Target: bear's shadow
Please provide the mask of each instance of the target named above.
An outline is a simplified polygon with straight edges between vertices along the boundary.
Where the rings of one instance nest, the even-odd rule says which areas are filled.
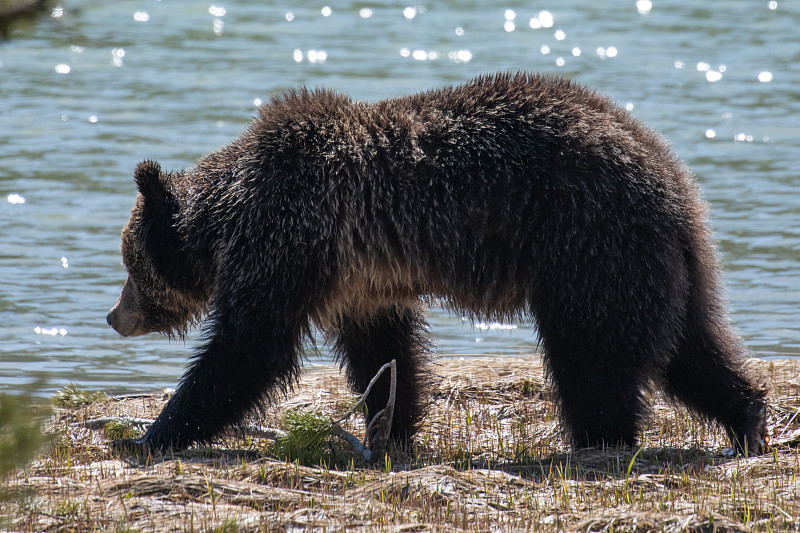
[[[577,481],[595,481],[623,479],[644,475],[693,474],[730,462],[735,457],[731,452],[714,454],[702,448],[655,447],[638,449],[627,447],[612,447],[603,449],[596,448],[557,453],[536,459],[532,458],[519,461],[492,461],[481,459],[470,459],[458,461],[416,461],[412,454],[396,454],[392,461],[394,472],[410,472],[432,466],[447,466],[459,471],[469,471],[479,469],[497,471],[537,483],[545,483],[557,479]],[[261,462],[265,459],[275,459],[262,451],[232,448],[195,447],[180,452],[142,456],[127,456],[124,460],[132,467],[148,467],[178,459],[184,464],[211,465],[216,468]],[[361,464],[354,467],[348,462],[328,467],[338,471],[383,470],[386,465],[382,460],[372,465]]]
[[[488,467],[535,482],[544,482],[560,479],[576,481],[594,481],[624,479],[645,474],[692,473],[700,472],[704,469],[726,463],[734,459],[734,453],[722,453],[714,454],[707,450],[696,447],[685,448],[667,447],[654,447],[637,449],[628,447],[612,448],[603,449],[595,448],[553,454],[542,458],[512,463],[488,465],[484,463],[483,468]],[[476,468],[477,464],[468,467]]]

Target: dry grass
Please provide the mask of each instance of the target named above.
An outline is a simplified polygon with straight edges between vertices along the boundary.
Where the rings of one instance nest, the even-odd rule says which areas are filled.
[[[158,396],[117,399],[99,397],[92,404],[59,409],[49,423],[59,434],[55,445],[31,465],[7,480],[7,501],[0,501],[0,530],[27,531],[292,531],[305,530],[346,531],[783,531],[800,529],[800,458],[797,447],[800,430],[800,361],[753,362],[771,386],[770,427],[774,450],[763,457],[731,459],[723,455],[724,433],[655,398],[640,450],[616,449],[567,452],[537,358],[489,358],[443,361],[437,372],[441,375],[426,424],[412,453],[394,452],[374,469],[356,465],[306,466],[274,460],[269,441],[231,438],[217,445],[143,463],[111,455],[102,432],[79,428],[72,423],[102,416],[154,417],[164,403]],[[334,416],[353,403],[339,374],[333,367],[308,371],[293,395],[260,422],[274,426],[286,409],[312,411]],[[356,434],[364,427],[349,427]]]

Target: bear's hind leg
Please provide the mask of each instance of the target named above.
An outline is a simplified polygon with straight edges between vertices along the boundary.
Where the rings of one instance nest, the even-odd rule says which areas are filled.
[[[342,317],[337,325],[334,351],[346,369],[347,379],[352,389],[359,394],[364,392],[369,383],[383,365],[395,358],[397,367],[396,397],[390,439],[404,445],[417,431],[425,410],[424,398],[428,384],[427,364],[429,360],[428,343],[424,332],[427,326],[420,307],[411,307],[397,304],[383,307],[373,314],[357,319],[348,316]],[[390,388],[390,374],[386,371],[373,387],[366,401],[368,419],[386,406]]]
[[[720,423],[726,430],[736,451],[745,454],[760,454],[765,451],[766,423],[766,391],[753,381],[743,367],[743,349],[741,341],[729,325],[723,303],[719,297],[720,289],[719,274],[711,242],[701,240],[696,243],[694,249],[685,255],[689,285],[687,304],[677,347],[664,370],[664,386],[666,393],[700,415]]]
[[[676,333],[678,317],[682,308],[680,301],[681,285],[673,281],[667,268],[654,261],[641,264],[630,261],[625,265],[610,261],[595,269],[592,276],[582,276],[579,269],[562,269],[567,276],[548,286],[541,286],[531,307],[541,336],[546,367],[559,402],[559,413],[575,448],[623,445],[634,446],[647,408],[643,392],[651,387],[651,379],[664,364]],[[626,280],[624,285],[617,280]]]
[[[755,384],[743,369],[741,357],[741,348],[738,340],[727,324],[712,324],[707,317],[700,317],[696,314],[687,318],[686,334],[675,356],[667,366],[665,374],[665,388],[667,393],[700,415],[719,422],[726,430],[735,450],[745,455],[756,455],[765,452],[766,418],[765,392]]]
[[[646,409],[642,393],[644,371],[636,361],[619,362],[619,354],[603,353],[602,346],[583,343],[576,339],[544,331],[540,324],[546,363],[559,403],[559,413],[575,448],[583,448],[622,445],[635,446],[640,421]]]

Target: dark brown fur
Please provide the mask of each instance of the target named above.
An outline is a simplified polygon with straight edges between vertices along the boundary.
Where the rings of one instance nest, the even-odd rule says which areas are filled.
[[[382,363],[397,358],[402,379],[392,436],[402,440],[414,435],[423,413],[427,355],[421,297],[441,297],[451,309],[477,319],[535,319],[541,334],[547,367],[556,389],[563,420],[576,446],[634,442],[645,407],[641,391],[653,383],[703,416],[723,424],[738,450],[761,452],[764,432],[764,393],[742,372],[742,345],[730,327],[720,295],[719,266],[706,219],[706,207],[689,172],[661,138],[604,97],[566,80],[522,74],[478,78],[469,84],[371,104],[358,103],[330,91],[294,91],[273,98],[240,138],[205,158],[189,171],[166,174],[153,162],[140,163],[135,176],[141,192],[123,236],[122,252],[130,279],[108,321],[123,334],[182,332],[188,323],[207,312],[203,341],[171,402],[138,444],[155,450],[208,441],[228,425],[238,423],[269,391],[289,387],[297,374],[303,340],[315,324],[327,332],[354,388],[360,392]]]

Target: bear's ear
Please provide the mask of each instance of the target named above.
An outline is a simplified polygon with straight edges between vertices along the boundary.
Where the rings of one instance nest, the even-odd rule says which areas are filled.
[[[157,162],[150,160],[145,160],[137,165],[134,175],[134,179],[137,185],[138,189],[145,201],[145,205],[157,211],[164,211],[171,202],[171,193],[168,187],[168,176],[163,173],[160,166]]]

